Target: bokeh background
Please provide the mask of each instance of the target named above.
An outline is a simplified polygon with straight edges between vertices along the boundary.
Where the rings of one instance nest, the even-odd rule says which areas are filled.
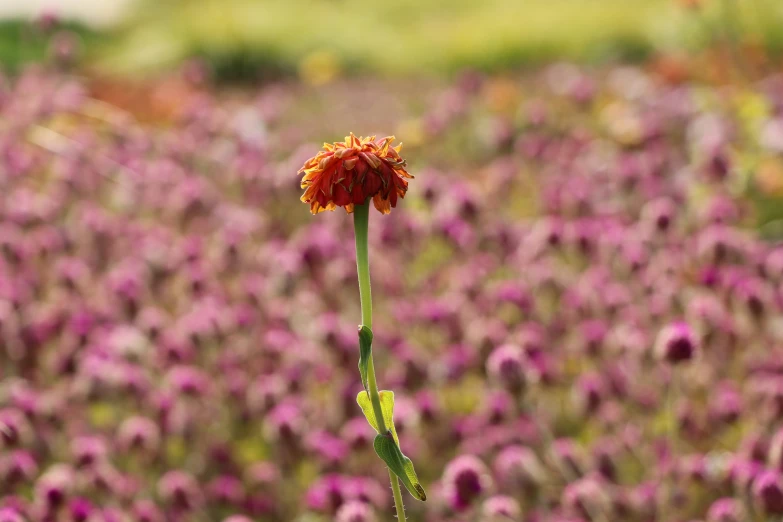
[[[326,143],[357,135],[397,136],[414,178],[407,196],[389,216],[370,216],[370,251],[375,307],[375,357],[380,387],[395,392],[395,422],[403,451],[412,459],[429,498],[423,504],[404,492],[409,520],[433,522],[767,521],[783,515],[783,68],[783,4],[776,0],[530,0],[353,2],[341,0],[4,1],[0,12],[0,522],[387,521],[394,516],[385,468],[372,450],[373,431],[356,405],[359,309],[351,217],[340,211],[312,216],[300,199],[298,168]]]

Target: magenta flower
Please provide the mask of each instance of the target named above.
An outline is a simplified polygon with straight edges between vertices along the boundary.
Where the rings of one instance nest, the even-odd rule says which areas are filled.
[[[699,344],[695,334],[690,327],[690,326],[683,322],[676,322],[662,329],[658,335],[655,346],[655,353],[657,357],[670,363],[675,364],[691,360],[697,353],[699,348]]]
[[[478,498],[487,493],[492,485],[492,480],[488,470],[481,460],[472,455],[462,455],[451,461],[444,470],[443,481],[444,492],[452,509],[459,511],[466,509]]]
[[[342,505],[338,510],[335,516],[335,522],[374,522],[377,520],[370,506],[363,502],[351,501]]]
[[[783,479],[780,473],[773,470],[763,472],[753,481],[752,492],[755,500],[764,512],[770,514],[778,515],[783,513]]]
[[[706,520],[708,522],[737,522],[744,519],[741,506],[735,498],[722,498],[715,501],[710,507],[707,513]]]
[[[176,470],[172,470],[163,475],[159,481],[157,487],[158,494],[165,503],[177,510],[190,511],[198,509],[203,503],[203,495],[200,486],[194,477],[187,472]]]

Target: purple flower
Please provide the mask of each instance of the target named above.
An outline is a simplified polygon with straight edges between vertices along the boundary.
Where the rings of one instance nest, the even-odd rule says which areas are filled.
[[[25,445],[29,443],[32,437],[32,428],[22,412],[13,408],[0,409],[0,439],[5,447],[13,447]]]
[[[512,497],[500,495],[496,495],[485,500],[482,506],[482,512],[483,516],[491,520],[518,520],[521,515],[521,509],[519,503]]]
[[[356,501],[349,501],[341,506],[337,511],[335,518],[335,522],[374,522],[377,520],[370,506],[364,502]]]
[[[525,386],[525,358],[524,353],[520,347],[516,345],[506,344],[497,348],[492,352],[487,361],[487,372],[491,380],[499,383],[514,393],[520,393]]]
[[[0,456],[0,483],[12,486],[18,483],[29,483],[34,479],[38,472],[38,466],[32,454],[25,450],[21,450],[17,449]]]
[[[723,385],[718,387],[713,397],[710,402],[709,411],[709,417],[714,423],[731,424],[738,420],[743,411],[742,398],[740,394],[732,384],[728,383],[723,383]]]
[[[584,460],[584,456],[581,449],[573,440],[566,438],[560,438],[553,441],[551,448],[551,456],[554,463],[559,472],[567,477],[580,476],[585,467]]]
[[[104,459],[108,453],[108,449],[105,442],[101,437],[95,436],[83,436],[74,439],[71,444],[71,449],[75,463],[77,467],[86,467],[94,465],[98,463]]]
[[[653,230],[659,232],[665,232],[670,229],[674,220],[676,213],[676,206],[674,202],[667,198],[662,198],[648,203],[642,210],[642,214],[641,218],[642,222]]]
[[[655,346],[655,353],[658,358],[673,364],[677,364],[683,362],[688,361],[694,358],[699,348],[699,344],[695,334],[688,324],[681,322],[675,322],[662,329],[658,335]]]
[[[150,500],[142,499],[135,502],[134,503],[131,510],[134,522],[163,522],[165,518],[163,513],[157,505]]]
[[[244,487],[241,480],[231,475],[222,475],[215,478],[207,484],[206,489],[207,496],[213,503],[232,506],[238,506],[244,498],[245,494]]]
[[[153,453],[159,448],[161,436],[159,426],[151,419],[144,417],[130,417],[121,423],[117,433],[116,438],[119,448],[123,451],[139,450],[148,453]]]
[[[202,395],[207,392],[210,380],[202,371],[196,368],[188,366],[178,366],[171,369],[168,373],[166,379],[172,388],[183,395],[197,397]]]
[[[308,434],[305,439],[305,446],[311,451],[315,453],[328,465],[338,465],[349,455],[349,447],[345,441],[325,431],[316,431]]]
[[[783,479],[778,471],[771,470],[762,472],[754,481],[752,487],[752,493],[755,500],[765,513],[775,515],[783,514]]]
[[[271,440],[283,440],[290,444],[296,444],[297,439],[305,431],[305,420],[302,415],[300,407],[292,398],[279,404],[272,409],[267,416],[266,435]]]
[[[343,426],[341,430],[341,437],[351,448],[354,451],[371,446],[375,436],[373,429],[368,425],[367,420],[363,417],[356,417],[347,421]]]
[[[0,509],[0,522],[25,522],[26,519],[17,511],[14,508],[4,507]]]
[[[55,510],[64,504],[72,491],[74,486],[74,472],[68,465],[62,464],[55,464],[46,470],[38,479],[35,485],[34,497],[37,504],[46,510]]]
[[[605,482],[597,476],[587,476],[567,485],[563,491],[562,498],[562,502],[567,511],[575,515],[589,520],[601,516],[605,516],[612,508],[612,500]]]
[[[742,508],[738,500],[731,498],[722,498],[715,501],[710,507],[707,513],[706,522],[738,522],[744,519]]]
[[[88,520],[95,509],[91,502],[89,500],[82,497],[76,497],[70,501],[68,508],[71,518],[75,522],[84,522]]]
[[[444,490],[450,505],[454,510],[459,511],[466,509],[479,497],[486,493],[492,484],[491,477],[486,467],[482,461],[473,455],[462,455],[449,462],[444,471],[443,478]]]
[[[547,471],[534,452],[529,448],[522,446],[508,446],[499,452],[494,462],[493,467],[500,483],[513,487],[521,487],[526,488],[535,487],[543,484],[547,477]]]
[[[262,461],[254,463],[247,468],[246,479],[252,486],[258,486],[267,489],[277,483],[280,479],[280,470],[274,463]]]
[[[750,489],[757,476],[763,471],[764,467],[758,462],[752,461],[748,461],[741,459],[736,459],[731,462],[729,470],[729,476],[736,490],[742,494],[750,493]]]
[[[604,384],[605,380],[599,376],[594,374],[585,374],[579,378],[574,387],[572,394],[578,410],[584,415],[588,415],[596,412],[600,406],[606,394],[606,392]]]
[[[334,512],[347,500],[345,489],[348,480],[346,476],[335,474],[328,474],[318,479],[307,491],[305,498],[308,507],[319,511]]]
[[[203,498],[200,486],[194,477],[187,472],[176,470],[172,470],[164,474],[158,482],[157,487],[158,494],[165,503],[178,510],[191,511],[196,509],[201,506],[203,502]]]

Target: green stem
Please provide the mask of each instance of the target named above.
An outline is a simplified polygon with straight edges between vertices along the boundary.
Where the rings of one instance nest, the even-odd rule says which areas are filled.
[[[366,203],[362,205],[355,205],[354,212],[355,245],[356,249],[357,270],[359,283],[362,321],[362,324],[372,329],[372,309],[371,288],[369,270],[368,233],[369,211],[369,205]]]
[[[406,522],[406,518],[404,506],[400,487],[398,477],[393,473],[391,469],[388,469],[390,480],[392,487],[394,501],[395,507],[397,513],[398,521]]]
[[[356,255],[361,307],[362,324],[372,329],[372,305],[369,266],[368,237],[369,201],[363,204],[354,206],[354,220]],[[375,373],[372,353],[369,354],[367,369],[367,378],[370,397],[379,431],[383,434],[387,432],[387,427],[383,416]],[[406,522],[404,507],[398,477],[389,469],[389,475],[392,488],[395,506],[399,522]]]

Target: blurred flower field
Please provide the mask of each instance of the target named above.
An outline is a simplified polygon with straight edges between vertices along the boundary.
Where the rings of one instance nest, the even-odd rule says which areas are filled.
[[[88,16],[81,10],[71,27],[82,37],[82,60],[93,70],[132,76],[170,71],[186,59],[197,58],[209,64],[218,80],[252,82],[285,76],[300,76],[305,82],[320,83],[343,74],[371,74],[382,77],[451,75],[467,68],[496,72],[538,66],[557,59],[598,64],[610,61],[640,62],[662,54],[691,55],[696,69],[703,68],[704,53],[729,47],[740,47],[751,69],[759,58],[779,58],[783,52],[783,7],[778,0],[600,0],[591,3],[578,0],[496,0],[472,1],[404,0],[364,3],[359,10],[351,0],[168,0],[115,0],[106,3],[105,12]],[[0,63],[9,68],[45,55],[41,41],[14,21],[3,20],[0,7]],[[33,0],[54,6],[49,12],[77,15],[65,7],[80,0]],[[20,0],[7,0],[11,4],[26,4]],[[349,27],[336,35],[335,28]]]
[[[284,76],[251,88],[214,87],[204,61],[190,60],[158,82],[108,79],[73,68],[80,41],[69,31],[46,41],[50,62],[25,66],[0,81],[0,462],[0,522],[381,522],[394,517],[386,473],[373,450],[374,433],[356,403],[360,381],[356,327],[360,316],[353,231],[342,209],[313,217],[301,201],[299,167],[321,147],[348,134],[396,134],[414,180],[390,216],[372,212],[369,237],[375,302],[374,349],[379,383],[396,393],[395,429],[427,492],[426,503],[405,494],[408,520],[433,522],[768,521],[783,514],[783,76],[773,62],[754,74],[727,67],[728,74],[695,73],[674,59],[633,65],[550,63],[523,72],[464,70],[449,77],[346,77],[332,72],[330,59],[314,58],[296,80]]]

